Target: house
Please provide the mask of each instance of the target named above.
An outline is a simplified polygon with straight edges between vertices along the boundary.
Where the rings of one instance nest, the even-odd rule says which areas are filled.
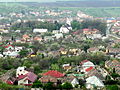
[[[14,51],[19,52],[24,48],[20,46],[15,46],[14,49]]]
[[[63,38],[63,34],[61,33],[60,33],[53,35],[57,38],[55,39]]]
[[[4,41],[3,40],[3,36],[0,36],[0,42]]]
[[[66,50],[62,51],[60,51],[61,56],[62,55],[65,55],[69,52]]]
[[[60,32],[63,33],[69,33],[70,30],[72,30],[72,27],[68,25],[64,25],[60,28]]]
[[[60,48],[59,51],[61,55],[66,55],[68,52],[69,51],[64,48]]]
[[[102,39],[102,35],[98,33],[94,33],[96,34],[87,34],[86,38],[94,40],[95,39]]]
[[[19,33],[21,32],[21,30],[17,30],[14,32]]]
[[[76,85],[79,85],[79,81],[75,78],[74,78],[71,83],[74,88]]]
[[[40,43],[43,39],[41,38],[43,37],[37,36],[32,39],[35,41],[39,41]]]
[[[61,83],[64,84],[66,82],[67,82],[71,83],[73,87],[74,87],[79,84],[79,82],[77,78],[75,76],[71,75],[72,76],[66,76],[61,79]]]
[[[44,41],[50,41],[55,39],[51,36],[45,36],[44,39]]]
[[[6,47],[5,45],[5,50],[3,51],[3,55],[8,56],[15,57],[19,56],[19,52],[24,48],[22,47],[15,47],[11,45],[7,45]]]
[[[109,69],[113,69],[111,70],[115,69],[115,72],[120,75],[120,62],[117,60],[110,60],[105,62],[105,67]]]
[[[5,33],[9,33],[9,30],[4,30],[1,32]]]
[[[82,30],[78,30],[74,32],[71,34],[79,35],[84,32]]]
[[[120,59],[120,54],[119,54],[114,57]]]
[[[83,34],[90,35],[91,34],[95,34],[99,33],[99,30],[95,29],[92,29],[87,28],[83,29]]]
[[[68,71],[68,70],[72,69],[72,65],[71,67],[70,64],[64,64],[62,65],[63,69]]]
[[[104,84],[98,77],[94,76],[90,76],[92,77],[88,77],[86,80],[86,88],[89,89],[93,88],[94,86],[97,87],[103,88],[104,86]]]
[[[114,43],[120,43],[120,39],[116,39],[118,40],[114,40]]]
[[[58,51],[50,51],[48,54],[48,56],[57,57],[59,57],[60,56],[60,52]]]
[[[102,35],[98,33],[94,33],[96,34],[93,34],[93,38],[96,39],[101,39],[102,37]]]
[[[26,42],[30,41],[30,36],[26,34],[25,33],[22,37],[23,41],[27,41]]]
[[[3,54],[0,54],[0,58],[4,57]]]
[[[44,33],[48,32],[48,29],[33,29],[33,33]]]
[[[39,78],[39,82],[40,80],[42,84],[43,82],[44,84],[50,82],[54,83],[54,85],[57,85],[58,81],[58,79],[54,77],[50,76],[41,76],[43,77]]]
[[[32,72],[27,71],[25,66],[23,67],[18,67],[16,71],[16,77],[18,81],[18,85],[20,85],[31,86],[36,79],[37,79],[37,75],[36,75]]]
[[[88,49],[89,54],[90,53],[94,53],[99,51],[99,48],[95,47],[92,47]]]
[[[43,76],[51,76],[56,78],[60,78],[64,76],[64,74],[62,74],[62,73],[55,70],[51,70],[43,74]]]
[[[28,72],[26,69],[25,65],[24,67],[18,67],[16,71],[16,77],[19,77],[19,75],[26,75]]]
[[[12,70],[8,70],[5,74],[1,75],[0,76],[0,81],[1,81],[8,84],[13,84],[15,80],[15,79],[12,78],[12,75],[14,71],[14,69],[10,69]]]
[[[78,49],[74,49],[76,48],[72,49],[69,49],[69,53],[75,55],[77,55]]]
[[[106,50],[106,54],[112,57],[114,57],[119,54],[120,54],[120,48],[107,48]]]
[[[112,17],[113,18],[108,18],[106,19],[107,23],[116,23],[118,21],[116,19]]]
[[[95,65],[91,62],[87,60],[85,60],[80,63],[80,64],[82,68],[81,71],[82,72],[88,73],[90,71],[95,68]]]
[[[9,44],[10,45],[5,46],[5,49],[8,50],[14,50],[14,46],[13,46]]]
[[[94,68],[92,69],[87,71],[86,76],[88,77],[95,76],[99,78],[100,80],[104,81],[105,79],[104,75],[103,74],[101,71]]]
[[[16,57],[19,56],[19,52],[15,51],[5,51],[4,50],[3,55],[12,57]]]
[[[57,34],[61,31],[57,30],[53,30],[52,32],[53,34]]]
[[[18,85],[20,85],[31,86],[36,79],[37,79],[37,74],[36,76],[33,72],[29,72],[24,75],[20,75],[17,77],[18,81]]]
[[[85,74],[78,74],[80,73],[76,74],[70,73],[72,74],[67,74],[67,76],[74,76],[78,78],[79,79],[84,79],[85,78]]]

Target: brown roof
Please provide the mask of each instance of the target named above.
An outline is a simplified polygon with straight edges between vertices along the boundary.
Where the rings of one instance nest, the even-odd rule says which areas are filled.
[[[110,54],[111,53],[120,53],[120,48],[108,48]]]
[[[89,48],[88,51],[99,51],[99,48],[93,47],[91,48]]]
[[[24,33],[23,38],[29,39],[27,38],[30,38],[29,35],[25,34]]]
[[[116,39],[118,40],[114,40],[115,43],[120,43],[120,39]]]
[[[1,76],[0,75],[0,80],[4,82],[5,82],[12,77],[12,73],[15,71],[13,69],[6,72],[6,73]]]
[[[102,74],[95,69],[90,70],[87,74],[90,78],[90,76],[95,76],[99,78],[100,80],[104,80],[105,79]]]
[[[44,76],[38,79],[43,83],[52,82],[56,83],[57,82],[57,78],[50,76]]]
[[[72,82],[74,78],[77,78],[74,76],[65,76],[67,77],[63,77],[61,80],[62,84],[64,82]]]
[[[114,61],[108,60],[110,61],[106,61],[105,64],[106,64],[108,68],[113,68],[111,69],[115,68],[116,74],[117,72],[120,76],[120,62],[117,60],[112,60]]]
[[[37,79],[37,75],[33,74],[35,73],[29,72],[27,74],[23,75],[19,75],[18,79],[20,79],[18,80],[25,78],[26,76],[28,80],[32,82],[33,82]]]

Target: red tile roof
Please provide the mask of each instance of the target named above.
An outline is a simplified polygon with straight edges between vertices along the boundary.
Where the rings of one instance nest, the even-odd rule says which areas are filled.
[[[28,74],[24,75],[20,75],[18,76],[18,80],[25,78],[27,75]]]
[[[92,29],[87,28],[83,29],[83,31],[99,31],[96,29]]]
[[[8,45],[4,47],[7,48],[11,46],[14,47],[12,45]]]
[[[54,70],[51,70],[47,72],[42,75],[48,75],[54,77],[59,78],[64,76],[65,75],[59,72]]]
[[[84,31],[89,31],[91,30],[86,28],[84,29],[82,30]]]
[[[87,60],[84,60],[79,64],[83,64],[90,61]]]
[[[88,68],[84,71],[88,72],[92,70],[93,68],[94,67],[90,67]]]
[[[25,34],[24,36],[23,34],[23,38],[30,38],[29,35]]]
[[[26,77],[28,77],[26,79],[32,82],[33,82],[37,79],[37,75],[33,74],[35,73],[29,72],[27,74],[23,75],[19,75],[18,80],[22,79]]]
[[[11,80],[7,80],[6,83],[10,85],[13,85],[13,82]]]
[[[30,72],[28,73],[27,74],[28,81],[29,79],[32,83],[33,82],[37,79],[37,75],[33,74],[35,73]]]

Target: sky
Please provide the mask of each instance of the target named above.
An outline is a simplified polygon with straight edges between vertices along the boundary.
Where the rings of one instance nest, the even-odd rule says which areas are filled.
[[[16,2],[14,1],[21,2],[48,2],[61,1],[75,1],[73,0],[0,0],[0,2]],[[79,1],[80,0],[78,0],[78,1]]]
[[[0,0],[0,2],[16,2],[14,1],[19,2],[49,2],[62,1],[99,1],[97,0]],[[98,0],[101,1],[120,1],[120,0]]]
[[[49,2],[62,1],[88,1],[86,0],[0,0],[0,2],[16,2],[14,1],[19,2]],[[91,1],[92,1],[93,0],[91,0]]]

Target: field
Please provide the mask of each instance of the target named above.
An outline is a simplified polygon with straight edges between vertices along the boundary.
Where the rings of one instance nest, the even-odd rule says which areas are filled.
[[[63,10],[71,10],[75,12],[80,11],[81,11],[89,15],[96,17],[120,17],[120,7],[107,7],[99,8],[101,7],[97,8],[92,7],[88,8],[84,8],[80,7],[82,8],[78,7],[61,7],[58,9]]]
[[[71,14],[75,14],[70,16],[75,16],[77,12],[77,11],[81,11],[89,15],[96,17],[120,17],[120,7],[48,7],[38,6],[40,5],[36,6],[32,5],[32,3],[25,4],[23,3],[6,3],[8,4],[4,3],[0,3],[0,14],[1,14],[5,15],[6,13],[17,12],[19,13],[25,11],[25,12],[32,11],[36,11],[40,12],[46,10],[52,9],[54,10],[58,9],[56,10],[62,10],[60,11],[65,10],[70,10],[74,12]]]

